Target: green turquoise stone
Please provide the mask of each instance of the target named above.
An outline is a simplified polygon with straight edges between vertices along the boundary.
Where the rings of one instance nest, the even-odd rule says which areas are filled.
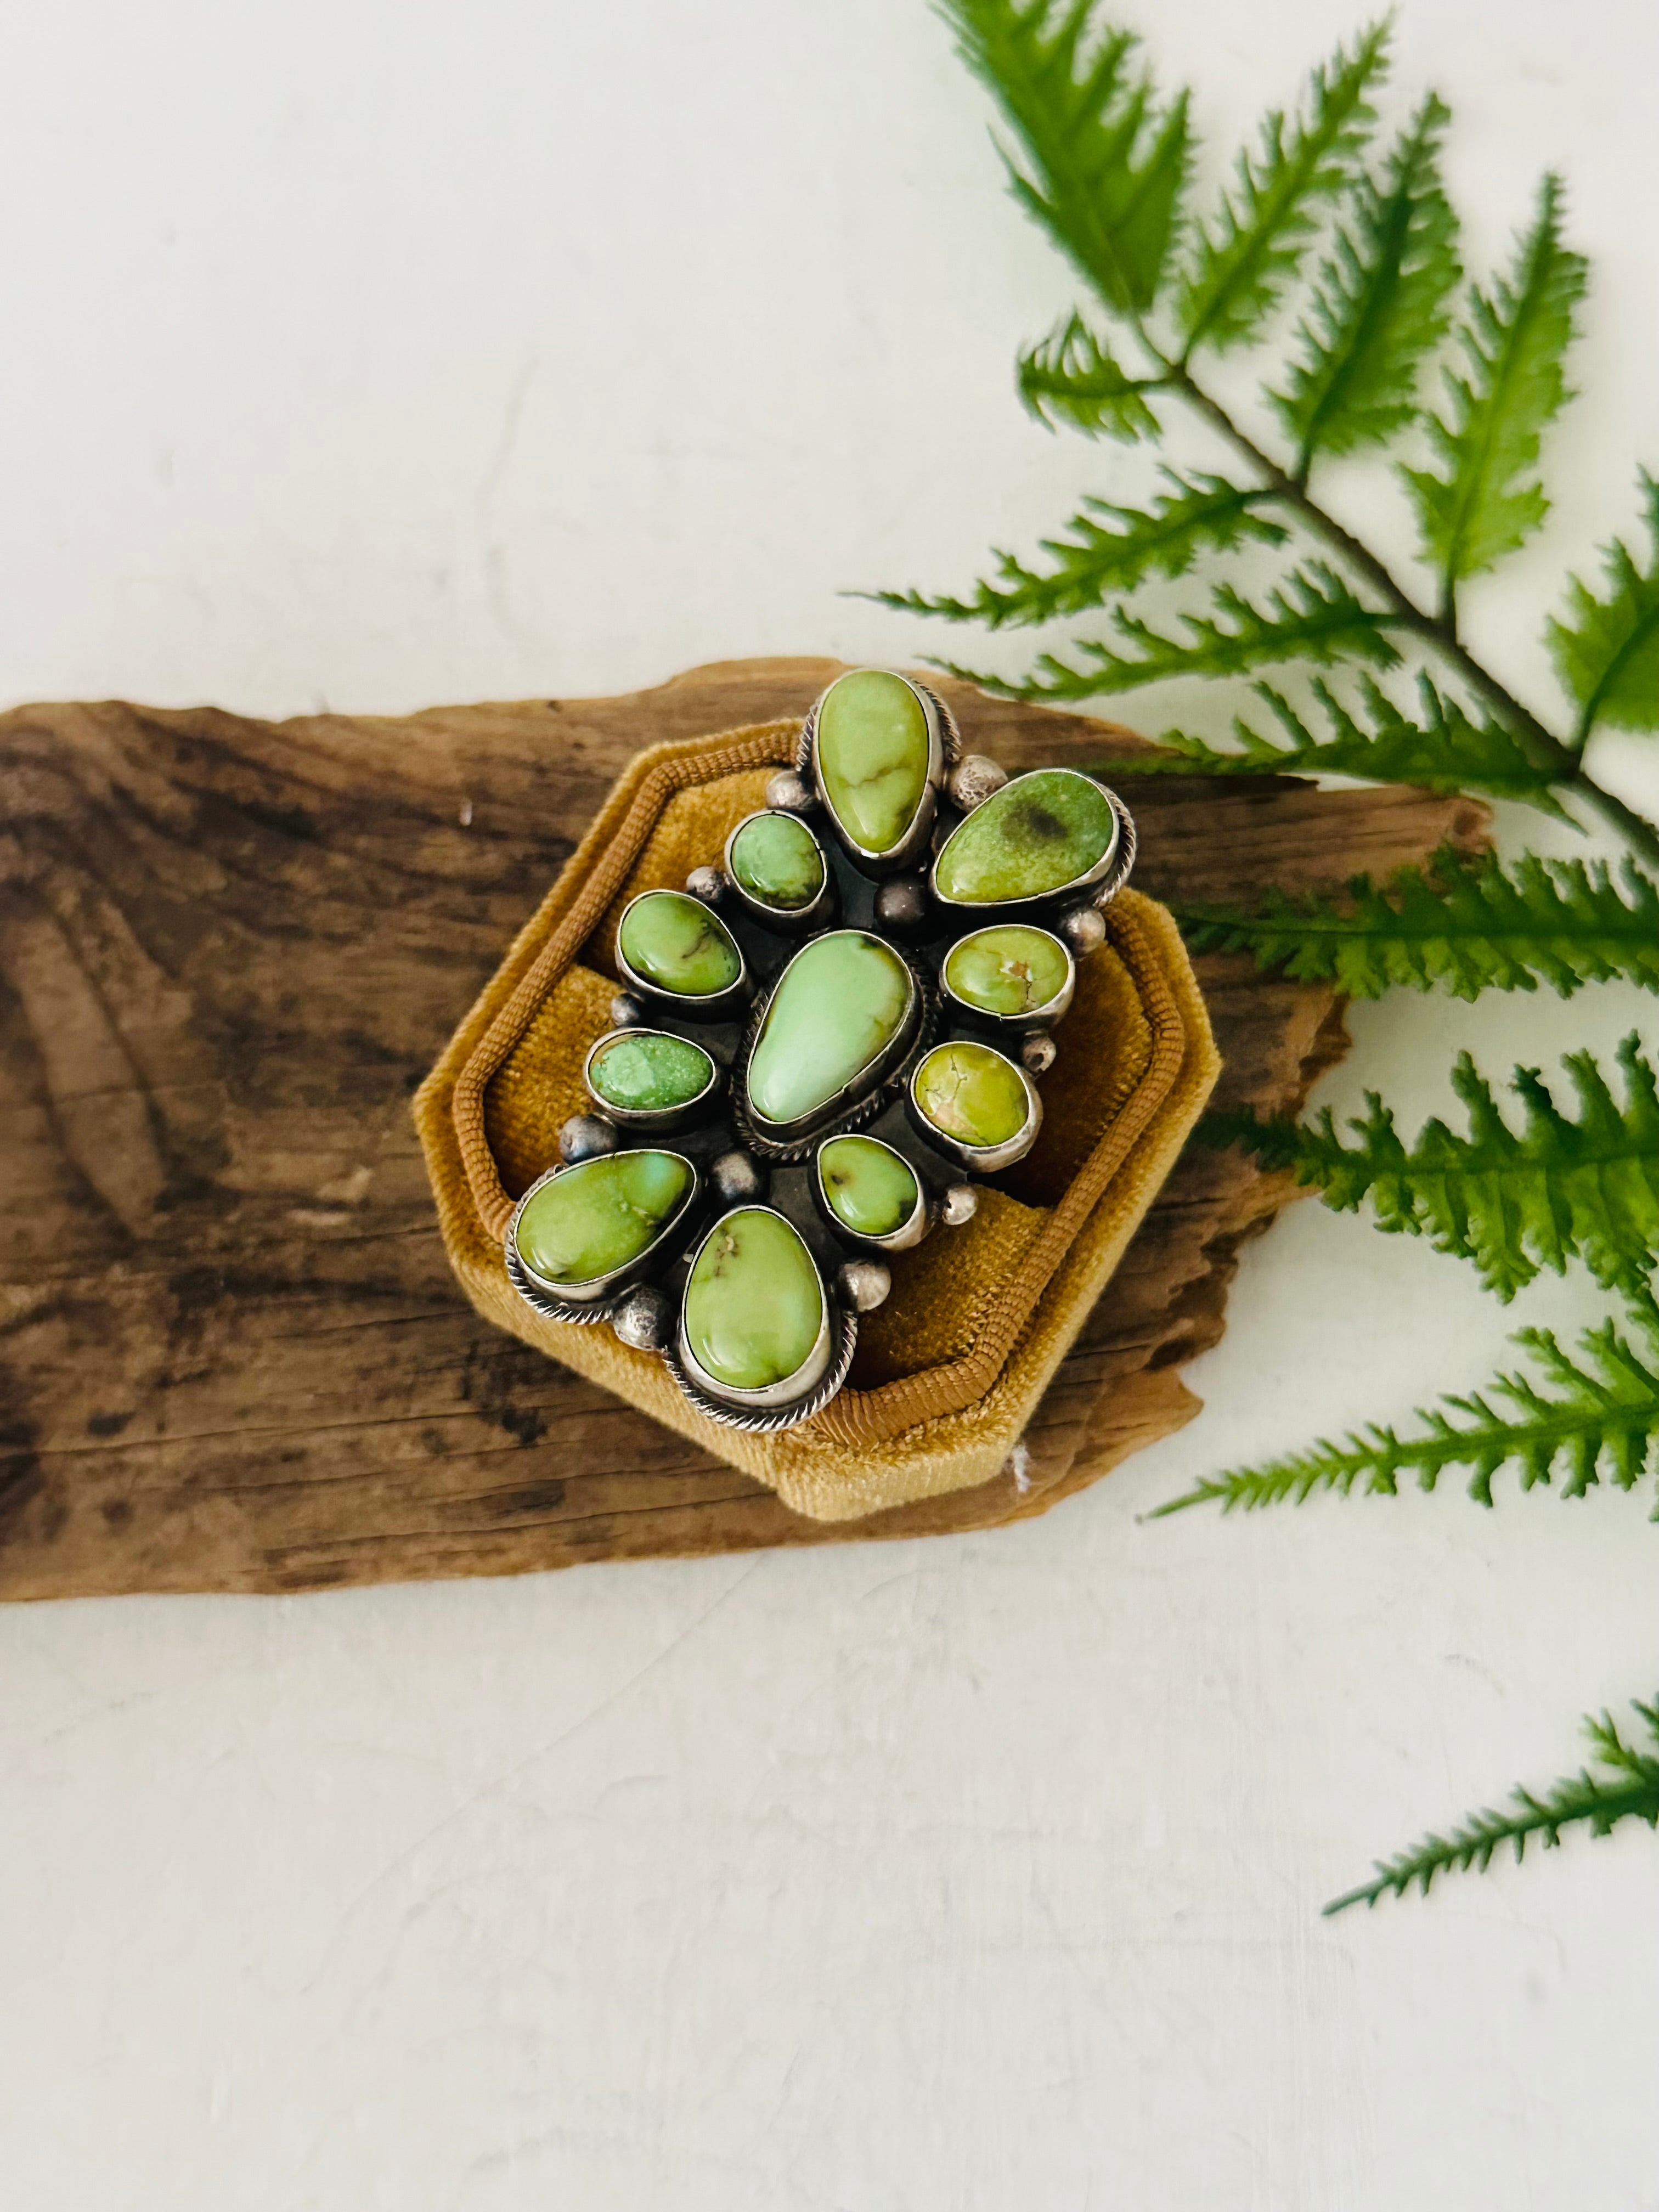
[[[626,911],[617,939],[622,956],[638,975],[658,989],[688,998],[711,998],[738,981],[742,965],[736,945],[722,922],[708,908],[684,893],[655,890],[637,898]]]
[[[698,1252],[686,1286],[682,1323],[687,1345],[708,1376],[733,1389],[757,1390],[783,1383],[805,1364],[816,1344],[824,1319],[823,1290],[817,1269],[801,1237],[788,1221],[765,1207],[738,1209],[717,1224]]]
[[[948,989],[963,1004],[1000,1018],[1028,1015],[1054,1000],[1064,989],[1069,973],[1068,956],[1060,942],[1048,932],[1027,926],[1006,924],[976,930],[960,940],[947,957],[944,973]]]
[[[823,889],[826,877],[823,856],[811,831],[793,815],[772,811],[755,815],[740,825],[732,839],[727,857],[730,871],[740,887],[761,904],[784,910],[797,910],[811,905]]]
[[[1038,897],[1060,890],[1095,866],[1113,848],[1118,832],[1115,813],[1103,790],[1091,778],[1073,769],[1042,769],[1016,777],[960,822],[939,854],[934,869],[935,885],[942,898],[964,904],[991,904]]]
[[[666,1032],[640,1030],[623,1032],[605,1042],[592,1056],[587,1069],[588,1085],[599,1103],[629,1111],[665,1111],[689,1103],[709,1088],[715,1066],[708,1054],[695,1044]]]
[[[1030,1102],[1019,1073],[1006,1057],[981,1043],[959,1040],[937,1046],[923,1060],[912,1080],[913,1097],[925,1120],[961,1144],[986,1149],[1007,1142],[1024,1127]]]
[[[908,966],[889,945],[863,932],[844,929],[817,937],[795,954],[775,986],[750,1056],[746,1079],[749,1104],[757,1120],[775,1125],[795,1124],[824,1109],[857,1081],[906,1026],[915,988]]]
[[[886,854],[902,842],[927,787],[931,743],[921,696],[902,678],[883,670],[860,670],[842,676],[827,690],[818,712],[815,747],[820,786],[836,823],[854,845],[872,856]]]
[[[855,1234],[872,1237],[887,1237],[902,1229],[915,1213],[921,1191],[915,1172],[901,1155],[882,1141],[864,1135],[847,1135],[829,1139],[818,1151],[817,1170],[824,1198],[836,1218]]]
[[[639,1258],[654,1242],[691,1188],[692,1171],[685,1159],[659,1150],[637,1150],[596,1157],[557,1173],[530,1198],[519,1214],[514,1238],[520,1257],[534,1275],[558,1285],[577,1286],[597,1281]]]

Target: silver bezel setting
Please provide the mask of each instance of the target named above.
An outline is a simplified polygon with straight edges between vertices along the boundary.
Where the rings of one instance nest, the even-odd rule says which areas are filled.
[[[1136,842],[1132,817],[1116,793],[1085,771],[1063,765],[1028,770],[1011,779],[983,805],[992,806],[1034,775],[1072,775],[1095,785],[1109,803],[1115,820],[1114,836],[1105,853],[1091,866],[1066,882],[1045,891],[1022,897],[986,901],[968,901],[950,897],[939,889],[939,869],[952,839],[983,812],[983,806],[963,817],[953,827],[930,865],[927,879],[930,892],[939,905],[948,912],[983,916],[1024,916],[1074,902],[1085,892],[1094,904],[1104,906],[1123,885],[1134,863]]]
[[[977,1146],[957,1139],[932,1123],[916,1099],[915,1085],[923,1063],[920,1060],[907,1083],[905,1095],[907,1115],[912,1127],[926,1143],[976,1175],[993,1175],[1020,1160],[1031,1148],[1041,1128],[1042,1115],[1042,1100],[1027,1070],[995,1047],[975,1039],[958,1038],[945,1039],[935,1049],[947,1049],[952,1045],[969,1045],[1000,1057],[1018,1079],[1027,1100],[1026,1117],[1017,1133],[996,1146]]]
[[[921,970],[898,947],[869,930],[852,927],[825,933],[810,942],[815,945],[839,934],[869,938],[898,959],[909,977],[911,994],[902,1024],[893,1038],[839,1091],[811,1113],[781,1125],[757,1116],[748,1094],[748,1072],[766,1017],[793,965],[811,945],[793,955],[763,999],[757,1002],[734,1065],[732,1101],[732,1120],[746,1147],[769,1161],[793,1164],[805,1158],[817,1139],[855,1129],[881,1111],[896,1085],[908,1077],[911,1061],[927,1045],[936,1020],[937,1001]]]
[[[691,1180],[683,1199],[645,1249],[621,1267],[578,1285],[557,1285],[538,1275],[523,1259],[517,1244],[517,1229],[525,1207],[538,1193],[558,1178],[580,1173],[592,1161],[554,1167],[536,1179],[517,1200],[502,1242],[506,1270],[515,1289],[534,1310],[549,1318],[586,1323],[608,1319],[611,1306],[618,1296],[644,1279],[660,1261],[663,1243],[681,1231],[697,1203],[702,1189],[702,1178],[692,1160],[667,1146],[631,1146],[615,1153],[596,1156],[608,1160],[626,1157],[629,1151],[664,1151],[689,1170]]]
[[[749,1003],[753,986],[741,945],[717,913],[688,892],[663,885],[635,894],[624,907],[617,926],[615,956],[617,965],[627,989],[652,1006],[675,1011],[687,1020],[716,1022],[733,1018]],[[667,991],[635,970],[623,952],[622,940],[628,916],[641,901],[658,896],[678,897],[698,908],[727,936],[738,961],[738,974],[733,983],[719,992],[698,995]]]
[[[776,1208],[762,1202],[748,1201],[724,1212],[702,1235],[691,1256],[685,1287],[682,1291],[672,1362],[683,1388],[691,1384],[698,1397],[732,1413],[778,1417],[760,1424],[768,1427],[786,1425],[789,1420],[807,1418],[805,1407],[836,1364],[841,1346],[836,1323],[838,1309],[817,1261],[795,1224]],[[798,1369],[777,1383],[751,1389],[725,1384],[705,1370],[691,1350],[686,1332],[685,1306],[697,1265],[708,1244],[735,1215],[762,1212],[785,1224],[800,1244],[817,1285],[820,1297],[820,1325],[811,1350]]]
[[[820,931],[831,920],[837,903],[836,883],[829,856],[813,828],[799,813],[788,809],[768,806],[751,812],[737,823],[728,836],[723,851],[724,872],[731,892],[750,915],[781,935]],[[738,879],[732,864],[732,848],[739,835],[752,821],[775,815],[804,830],[817,851],[823,872],[823,884],[809,905],[793,908],[771,906],[754,896]]]
[[[691,1039],[675,1037],[673,1032],[643,1025],[607,1030],[589,1048],[583,1063],[583,1083],[599,1113],[621,1130],[648,1133],[667,1133],[685,1127],[702,1115],[720,1091],[724,1077],[720,1066],[706,1047]],[[593,1062],[604,1049],[622,1039],[635,1040],[650,1036],[667,1036],[702,1054],[710,1066],[709,1080],[694,1097],[671,1107],[632,1109],[621,1106],[606,1098],[597,1088],[592,1075]]]
[[[809,778],[833,833],[855,869],[876,881],[920,865],[928,854],[946,776],[962,752],[959,735],[948,708],[932,689],[896,670],[845,669],[815,700],[804,722],[796,752],[796,770]],[[909,688],[922,707],[929,742],[928,767],[923,793],[903,837],[894,846],[878,852],[859,844],[841,822],[828,793],[818,760],[818,722],[823,704],[836,684],[850,676],[866,673],[893,676]]]
[[[954,940],[939,961],[939,989],[946,1006],[1010,1036],[1046,1028],[1059,1021],[1070,1008],[1076,985],[1076,960],[1069,946],[1054,933],[1029,917],[1006,916],[982,921]],[[949,964],[961,945],[983,933],[1001,927],[1026,928],[1049,939],[1063,955],[1066,973],[1060,989],[1045,1004],[1021,1013],[1004,1014],[976,1005],[959,996],[949,982]]]
[[[824,1224],[836,1238],[862,1250],[884,1253],[908,1250],[920,1243],[930,1231],[933,1216],[926,1187],[914,1164],[893,1146],[865,1132],[837,1130],[820,1139],[812,1156],[810,1179],[811,1194]],[[822,1155],[828,1145],[848,1137],[875,1145],[902,1163],[915,1182],[918,1197],[911,1215],[896,1230],[884,1235],[872,1235],[855,1230],[836,1213],[823,1183]]]

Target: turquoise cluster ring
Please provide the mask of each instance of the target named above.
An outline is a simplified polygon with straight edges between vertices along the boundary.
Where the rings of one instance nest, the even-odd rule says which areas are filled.
[[[771,776],[763,806],[732,828],[718,865],[694,869],[683,890],[649,889],[629,901],[618,921],[611,1027],[587,1049],[583,1076],[591,1106],[560,1132],[560,1160],[518,1200],[504,1240],[507,1274],[518,1293],[544,1317],[611,1327],[623,1342],[659,1355],[688,1401],[716,1421],[750,1431],[787,1428],[817,1413],[846,1382],[860,1320],[889,1293],[889,1257],[973,1218],[978,1178],[997,1176],[1029,1153],[1042,1124],[1040,1080],[1057,1056],[1053,1031],[1073,1001],[1078,964],[1104,939],[1102,910],[1129,877],[1137,839],[1128,809],[1097,777],[1066,767],[1009,775],[984,755],[965,754],[951,711],[927,685],[886,669],[857,669],[836,678],[805,717],[793,765]]]

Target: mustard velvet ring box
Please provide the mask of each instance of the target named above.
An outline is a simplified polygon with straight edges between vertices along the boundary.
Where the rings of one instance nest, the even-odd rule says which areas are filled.
[[[1127,886],[1136,842],[1130,811],[1099,779],[1069,766],[1009,775],[969,747],[945,702],[917,678],[872,668],[838,676],[806,715],[653,748],[635,760],[418,1092],[415,1114],[451,1264],[483,1316],[739,1468],[805,1516],[843,1521],[991,1480],[1004,1465],[1201,1112],[1219,1067],[1192,968],[1166,910]]]

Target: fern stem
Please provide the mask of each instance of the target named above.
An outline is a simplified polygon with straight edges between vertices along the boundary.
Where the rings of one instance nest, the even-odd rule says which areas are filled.
[[[1167,363],[1168,383],[1263,477],[1265,488],[1332,550],[1386,602],[1391,621],[1429,643],[1486,703],[1509,722],[1540,768],[1601,814],[1647,861],[1659,866],[1659,829],[1590,776],[1577,748],[1559,739],[1467,649],[1458,632],[1453,600],[1437,614],[1420,606],[1379,557],[1314,499],[1304,480],[1287,471],[1257,444],[1182,363]]]

